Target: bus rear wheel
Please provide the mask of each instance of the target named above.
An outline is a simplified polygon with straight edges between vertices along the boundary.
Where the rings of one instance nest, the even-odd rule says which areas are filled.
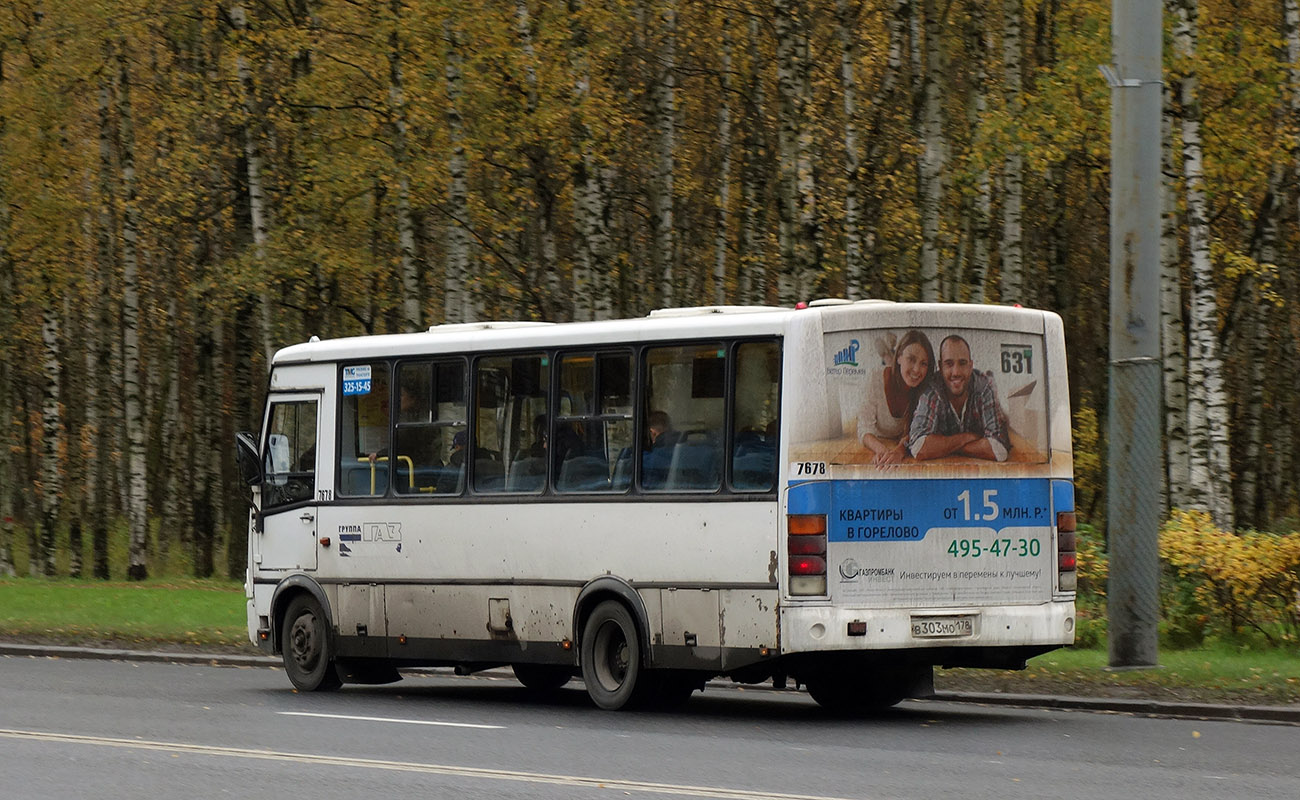
[[[301,594],[291,600],[285,615],[283,631],[282,654],[286,672],[294,686],[301,691],[330,691],[338,689],[342,683],[335,666],[326,618],[320,604],[311,595]]]
[[[580,651],[582,677],[590,697],[601,709],[614,710],[637,705],[643,700],[646,693],[646,671],[642,665],[642,649],[635,622],[627,608],[617,601],[607,600],[596,606],[586,620]]]
[[[829,712],[836,714],[857,715],[883,710],[896,705],[908,695],[908,682],[901,676],[844,675],[823,673],[807,676],[805,682],[808,692],[817,703]]]

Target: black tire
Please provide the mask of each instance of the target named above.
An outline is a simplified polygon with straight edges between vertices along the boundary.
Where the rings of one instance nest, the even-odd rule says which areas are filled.
[[[642,664],[642,647],[634,619],[626,607],[618,601],[607,600],[597,605],[586,619],[580,650],[582,676],[589,696],[598,707],[608,710],[616,710],[639,705],[644,701],[649,681],[644,680],[646,671]]]
[[[853,716],[881,711],[897,704],[908,695],[905,680],[890,676],[848,676],[836,674],[809,675],[805,681],[808,692],[817,703],[830,713]]]
[[[704,680],[697,674],[685,671],[669,670],[656,672],[651,674],[656,678],[654,692],[654,707],[658,710],[665,711],[677,709],[684,705],[695,691],[703,689]]]
[[[517,680],[528,689],[541,692],[555,690],[567,684],[572,679],[572,671],[569,667],[553,665],[533,664],[513,664],[512,668]]]
[[[291,600],[287,609],[282,630],[281,648],[286,673],[295,687],[301,691],[330,691],[338,689],[342,684],[335,665],[332,642],[326,617],[319,603],[309,594],[300,594]]]

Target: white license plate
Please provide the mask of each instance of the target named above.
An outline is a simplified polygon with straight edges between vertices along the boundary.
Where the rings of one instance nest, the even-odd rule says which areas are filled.
[[[974,615],[962,615],[958,616],[937,616],[911,617],[911,624],[913,638],[952,638],[969,637],[974,635]]]

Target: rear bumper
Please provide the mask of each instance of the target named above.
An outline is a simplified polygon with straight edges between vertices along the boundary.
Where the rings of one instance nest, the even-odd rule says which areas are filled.
[[[852,651],[922,649],[950,651],[963,649],[1036,648],[1046,650],[1074,643],[1075,607],[1071,600],[1024,606],[998,606],[975,608],[893,609],[858,609],[827,606],[783,606],[781,610],[781,650],[782,654]],[[954,617],[970,617],[972,632],[968,635],[934,636],[914,636],[913,622],[919,618],[942,621]],[[850,635],[850,623],[859,623],[851,628],[860,635]]]

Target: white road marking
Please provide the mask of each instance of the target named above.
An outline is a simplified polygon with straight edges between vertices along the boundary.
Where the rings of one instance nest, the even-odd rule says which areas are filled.
[[[418,773],[621,791],[654,793],[735,800],[847,800],[840,798],[812,795],[777,793],[719,787],[667,784],[611,778],[599,778],[411,762],[405,762],[216,746],[7,729],[0,729],[0,738],[57,743],[99,746],[205,756],[213,756]]]
[[[478,729],[504,729],[505,726],[482,724],[461,723],[394,718],[389,718],[332,714],[304,712],[285,711],[276,713],[282,715],[332,719],[376,722],[451,727]]]

